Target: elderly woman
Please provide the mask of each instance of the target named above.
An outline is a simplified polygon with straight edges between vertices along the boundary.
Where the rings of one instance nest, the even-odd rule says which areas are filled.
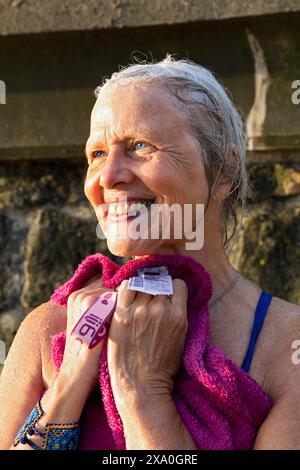
[[[169,54],[162,62],[131,65],[114,74],[97,89],[97,98],[91,117],[90,135],[86,147],[88,165],[85,183],[85,193],[93,208],[113,254],[131,258],[129,264],[152,259],[165,260],[172,273],[173,254],[195,270],[185,281],[178,274],[172,276],[173,295],[154,295],[129,289],[125,273],[116,284],[107,282],[114,268],[107,264],[104,277],[89,271],[83,284],[68,284],[67,307],[48,301],[31,312],[21,324],[8,355],[1,377],[0,445],[2,449],[33,449],[110,448],[105,436],[109,427],[123,431],[125,449],[190,449],[209,448],[300,449],[300,409],[297,401],[300,382],[300,366],[293,359],[293,342],[300,337],[300,307],[263,292],[259,286],[236,271],[228,260],[225,249],[229,239],[228,230],[238,204],[244,205],[247,188],[244,133],[241,118],[224,89],[209,71],[189,60],[175,60]],[[105,412],[97,417],[99,430],[97,445],[80,444],[80,434],[102,403],[98,395],[99,365],[105,341],[100,338],[92,348],[71,333],[83,314],[105,293],[117,294],[117,301],[106,340],[111,396],[102,388]],[[192,205],[191,229],[200,228],[194,207],[204,205],[204,244],[199,248],[188,248],[186,236],[176,237],[172,229],[169,237],[121,237],[119,227],[133,225],[140,214],[141,203],[149,214],[152,206]],[[209,313],[209,343],[199,355],[200,367],[196,360],[189,370],[189,362],[182,363],[188,329],[196,329],[200,323],[199,336],[206,329],[206,322],[188,320],[190,287],[199,273],[198,291],[205,283],[208,294],[201,297],[203,316],[207,305]],[[54,366],[52,340],[66,330],[64,348],[59,369]],[[247,400],[253,400],[252,407],[263,411],[253,425],[254,432],[245,430],[251,420],[251,410],[243,415]],[[174,389],[179,375],[189,386],[176,395]],[[192,393],[202,400],[197,406],[182,406]],[[108,413],[109,400],[114,400],[116,421]],[[217,426],[211,416],[218,416]],[[243,441],[239,436],[252,435]],[[199,371],[192,376],[192,367]],[[223,401],[232,399],[230,406]]]

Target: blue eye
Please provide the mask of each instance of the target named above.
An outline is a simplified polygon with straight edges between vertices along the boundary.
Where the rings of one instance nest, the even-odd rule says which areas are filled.
[[[99,158],[103,156],[102,153],[103,155],[103,151],[101,150],[97,151],[96,150],[93,154],[94,157],[99,157]],[[100,154],[102,155],[99,155]]]
[[[146,146],[145,142],[139,141],[135,143],[134,146],[136,146],[140,144],[141,144]],[[138,149],[138,150],[142,148],[141,147],[139,148]],[[145,148],[144,146],[143,148]]]

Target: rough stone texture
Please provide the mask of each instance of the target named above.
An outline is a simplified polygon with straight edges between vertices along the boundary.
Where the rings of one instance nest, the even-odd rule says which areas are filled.
[[[18,308],[8,310],[0,316],[0,336],[5,337],[6,341],[6,350],[7,352],[11,344],[21,322],[25,317],[25,309]]]
[[[23,288],[21,296],[21,302],[24,307],[31,308],[47,300],[56,286],[66,281],[72,274],[74,270],[84,257],[97,251],[105,251],[105,245],[96,237],[96,227],[97,223],[96,216],[92,216],[90,210],[83,206],[65,207],[61,209],[51,206],[46,206],[36,211],[29,232],[26,245]]]
[[[300,195],[300,163],[276,163],[270,162],[268,163],[253,163],[249,165],[248,170],[249,181],[253,194],[253,199],[249,198],[248,203],[258,202],[262,202],[273,196],[274,198],[287,196]]]
[[[295,195],[300,194],[300,164],[294,165],[288,168],[280,166],[278,163],[275,167],[275,175],[278,182],[278,186],[275,192],[275,196],[282,196]]]
[[[237,241],[230,257],[234,265],[247,277],[272,294],[300,305],[300,279],[299,275],[300,257],[300,196],[285,203],[271,201],[247,210]]]
[[[39,33],[47,31],[81,30],[128,27],[183,23],[197,21],[217,20],[229,18],[253,16],[295,11],[300,11],[300,6],[298,0],[269,0],[265,1],[257,0],[200,0],[194,1],[184,0],[87,0],[83,2],[79,0],[51,0],[51,2],[42,2],[38,0],[2,0],[0,7],[0,15],[1,19],[0,34],[4,35],[26,33]]]
[[[38,305],[48,300],[55,287],[67,280],[84,257],[98,251],[108,254],[105,241],[100,241],[96,234],[97,219],[84,194],[83,187],[86,168],[83,160],[77,164],[64,160],[43,163],[29,161],[9,162],[0,164],[0,247],[1,259],[0,282],[0,340],[4,340],[7,352],[22,319]]]
[[[20,295],[22,290],[22,286],[24,279],[23,273],[24,255],[24,248],[26,244],[26,237],[28,230],[28,225],[26,219],[19,213],[6,213],[0,209],[0,248],[1,258],[0,281],[0,315],[1,312],[18,304]]]
[[[1,373],[3,366],[2,362],[6,357],[15,335],[20,325],[21,321],[25,318],[26,314],[26,309],[20,308],[16,308],[8,310],[4,313],[0,314],[0,340],[4,341],[4,346],[0,345],[1,352],[4,357],[0,357],[0,373]]]
[[[82,163],[81,165],[66,161],[60,161],[40,163],[34,163],[29,161],[7,162],[0,166],[0,209],[20,209],[31,208],[44,205],[49,203],[54,205],[69,204],[78,204],[85,199],[83,188],[86,170],[85,157],[82,156]]]

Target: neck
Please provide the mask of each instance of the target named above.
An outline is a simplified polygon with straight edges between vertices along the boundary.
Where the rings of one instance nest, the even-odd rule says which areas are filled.
[[[155,252],[158,254],[179,254],[191,257],[197,261],[203,266],[210,276],[212,280],[213,290],[213,294],[208,304],[213,304],[215,299],[221,295],[225,290],[234,280],[236,276],[236,271],[229,261],[222,242],[222,237],[220,231],[213,230],[207,232],[214,233],[214,238],[210,237],[206,234],[202,249],[194,251],[185,249],[185,244],[181,244],[169,246],[163,246]],[[134,256],[135,260],[140,256]]]

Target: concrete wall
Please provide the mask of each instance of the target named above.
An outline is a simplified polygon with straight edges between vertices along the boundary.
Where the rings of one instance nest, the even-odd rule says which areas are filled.
[[[249,170],[255,198],[250,200],[242,231],[230,256],[236,267],[272,294],[300,304],[300,104],[292,103],[292,82],[300,79],[300,2],[194,2],[180,1],[152,2],[123,1],[117,2],[51,2],[39,2],[15,0],[2,2],[0,9],[0,40],[0,79],[6,83],[6,105],[0,105],[0,246],[1,260],[0,281],[0,337],[9,346],[22,318],[37,305],[47,300],[55,287],[66,280],[84,257],[96,251],[105,251],[106,247],[96,236],[96,219],[83,193],[83,184],[86,168],[83,150],[89,128],[89,115],[94,102],[93,91],[102,78],[130,62],[133,55],[143,58],[142,53],[159,61],[169,52],[177,54],[178,58],[187,57],[213,70],[230,91],[245,120],[249,138]]]

